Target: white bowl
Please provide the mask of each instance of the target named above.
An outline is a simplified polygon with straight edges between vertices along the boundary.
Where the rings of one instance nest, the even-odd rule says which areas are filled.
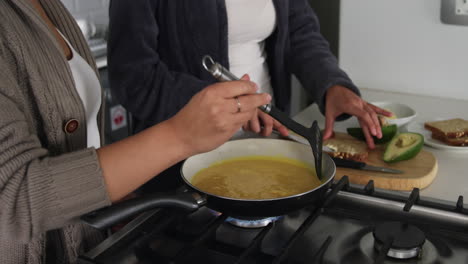
[[[391,102],[372,102],[372,104],[384,109],[390,111],[395,114],[396,118],[397,119],[392,119],[388,118],[387,120],[389,124],[396,124],[399,128],[404,126],[411,122],[416,116],[417,114],[415,110],[408,106],[404,104]]]

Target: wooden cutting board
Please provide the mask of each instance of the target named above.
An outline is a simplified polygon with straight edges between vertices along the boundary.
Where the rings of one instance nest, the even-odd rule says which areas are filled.
[[[385,163],[382,159],[384,148],[384,146],[377,146],[376,149],[369,151],[369,156],[366,163],[370,165],[390,168],[404,171],[404,174],[393,174],[376,172],[337,167],[335,179],[339,180],[342,176],[347,175],[351,183],[359,184],[363,185],[367,184],[369,180],[373,180],[376,188],[395,190],[410,191],[414,188],[418,188],[423,189],[432,183],[437,174],[438,166],[435,156],[430,152],[423,150],[414,158],[406,161],[402,161],[394,163]],[[335,136],[342,137],[350,137],[348,134],[336,133]]]

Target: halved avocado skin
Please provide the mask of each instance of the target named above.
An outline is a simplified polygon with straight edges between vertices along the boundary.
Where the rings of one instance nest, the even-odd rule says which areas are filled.
[[[408,133],[401,133],[394,137],[387,146],[384,152],[383,156],[383,160],[388,163],[398,162],[399,161],[408,160],[415,157],[421,150],[423,146],[424,142],[424,138],[422,134],[416,133],[406,132]],[[407,135],[411,135],[410,134],[416,137],[417,138],[417,142],[416,142],[406,151],[395,157],[391,157],[394,155],[391,155],[395,148],[399,148],[396,145],[400,137]]]
[[[383,126],[381,128],[382,134],[382,138],[378,138],[373,136],[374,142],[376,144],[383,144],[388,142],[397,134],[398,130],[397,126],[398,125],[394,124],[393,125]],[[347,130],[348,134],[356,138],[361,140],[365,140],[365,137],[361,127],[356,127],[354,128],[347,128]]]

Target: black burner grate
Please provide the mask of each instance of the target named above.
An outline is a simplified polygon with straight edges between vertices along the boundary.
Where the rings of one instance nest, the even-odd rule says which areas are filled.
[[[422,206],[447,212],[468,215],[461,195],[455,205],[438,203],[420,197],[418,188],[408,195],[375,189],[372,180],[365,186],[350,185],[346,176],[333,184],[319,205],[301,210],[296,214],[273,222],[262,228],[244,229],[226,223],[227,216],[201,210],[189,215],[176,210],[164,209],[146,213],[134,220],[123,229],[110,237],[99,246],[79,258],[79,263],[126,263],[134,264],[141,263],[226,263],[342,263],[342,261],[330,262],[323,256],[333,256],[337,254],[334,250],[344,243],[338,237],[343,231],[320,234],[322,226],[327,223],[324,217],[332,217],[338,224],[341,219],[345,219],[345,223],[351,227],[358,223],[364,226],[359,232],[349,236],[349,248],[358,245],[359,241],[351,242],[355,238],[362,237],[384,220],[389,221],[403,221],[409,224],[414,224],[424,231],[428,239],[442,258],[449,258],[454,255],[453,249],[446,245],[446,237],[468,242],[465,226],[453,222],[445,223],[438,218],[432,218],[418,215],[418,207]],[[354,251],[342,251],[343,256],[359,256],[359,262],[346,262],[350,263],[387,263],[387,253],[394,240],[388,239],[382,242],[379,252],[370,252],[371,258],[362,253]],[[356,203],[352,194],[356,194],[362,199],[373,198],[401,204],[400,212],[389,211],[374,203],[369,204],[375,207],[366,207],[365,203]],[[297,224],[291,227],[285,236],[280,235],[286,224],[286,220]],[[310,232],[314,232],[314,241],[310,241]],[[129,258],[124,262],[124,256]]]

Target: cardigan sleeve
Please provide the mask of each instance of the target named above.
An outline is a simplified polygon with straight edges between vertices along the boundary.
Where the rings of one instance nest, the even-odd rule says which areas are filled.
[[[125,106],[138,120],[143,121],[150,125],[160,122],[169,118],[179,111],[191,98],[195,94],[210,83],[199,79],[189,74],[173,71],[162,61],[158,52],[158,42],[159,26],[156,20],[155,5],[157,1],[143,0],[137,1],[113,0],[110,7],[110,29],[108,49],[109,67],[109,76],[111,88],[121,104]]]
[[[360,96],[358,88],[353,83],[344,71],[339,68],[337,59],[331,52],[328,43],[321,34],[318,19],[314,12],[306,0],[291,0],[289,9],[289,29],[291,48],[290,60],[289,64],[293,72],[318,105],[323,114],[325,110],[325,99],[326,91],[331,87],[335,85],[341,85],[348,88]]]
[[[0,41],[0,207],[0,234],[8,238],[25,242],[46,231],[59,228],[69,224],[79,216],[86,213],[111,204],[95,149],[86,149],[53,157],[49,155],[48,151],[42,144],[32,125],[27,120],[24,109],[28,105],[21,101],[21,90],[15,77],[14,60],[6,57]]]

